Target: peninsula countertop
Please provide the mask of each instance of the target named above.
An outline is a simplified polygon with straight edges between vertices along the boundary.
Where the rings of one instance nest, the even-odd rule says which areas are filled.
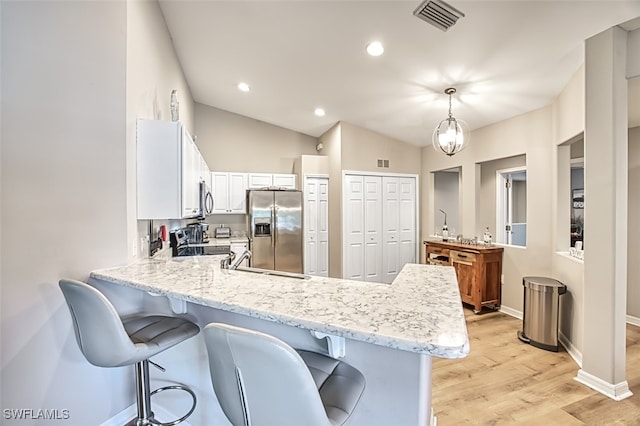
[[[194,256],[172,259],[144,259],[125,266],[94,271],[89,274],[92,278],[166,296],[172,298],[270,321],[392,348],[444,358],[461,358],[469,353],[469,345],[466,324],[454,269],[450,267],[407,263],[392,284],[384,284],[314,276],[308,279],[289,278],[220,268],[220,256]]]

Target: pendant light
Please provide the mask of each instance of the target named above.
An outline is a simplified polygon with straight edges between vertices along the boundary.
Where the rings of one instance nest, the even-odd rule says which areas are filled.
[[[453,117],[451,109],[451,96],[456,92],[456,88],[448,88],[443,92],[449,96],[449,110],[448,117],[440,122],[438,126],[434,129],[432,140],[435,150],[444,152],[447,156],[452,156],[462,150],[468,145],[470,137],[468,127],[466,123]]]

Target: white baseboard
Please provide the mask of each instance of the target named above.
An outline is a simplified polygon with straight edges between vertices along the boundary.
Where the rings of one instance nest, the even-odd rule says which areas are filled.
[[[579,367],[582,367],[582,354],[560,331],[559,333],[558,340],[561,345],[566,349],[569,354]],[[500,309],[500,313],[501,312],[516,318],[523,321],[523,314],[522,312],[509,307],[503,305]]]
[[[636,326],[640,326],[640,318],[629,315],[628,316],[627,314],[626,319],[627,324],[630,324]]]
[[[135,403],[104,422],[99,426],[121,426],[126,424],[137,416],[137,404]],[[176,419],[180,417],[172,413],[158,404],[154,404],[153,409],[154,415],[161,420],[166,421],[165,419]],[[179,424],[182,426],[192,426],[186,420]]]
[[[620,401],[633,395],[628,386],[628,382],[626,380],[617,384],[611,384],[580,369],[575,379],[577,381],[606,396],[616,401]]]
[[[521,320],[523,319],[523,315],[521,311],[518,311],[509,307],[502,305],[500,308],[500,312],[504,313],[511,316]]]
[[[558,338],[559,342],[565,349],[572,358],[581,369],[582,367],[582,354],[563,333],[559,331]]]

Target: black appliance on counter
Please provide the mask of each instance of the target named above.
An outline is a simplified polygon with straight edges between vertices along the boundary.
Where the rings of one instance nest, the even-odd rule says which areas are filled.
[[[208,245],[209,238],[207,234],[208,224],[198,223],[192,223],[183,228],[176,229],[175,231],[170,232],[170,245],[172,249],[172,256],[176,257],[183,256],[212,255],[222,255],[230,253],[230,245]]]

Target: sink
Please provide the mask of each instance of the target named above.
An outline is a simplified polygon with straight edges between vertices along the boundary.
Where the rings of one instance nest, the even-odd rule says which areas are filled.
[[[303,279],[309,279],[312,278],[308,275],[297,273],[287,272],[283,271],[269,270],[260,268],[240,266],[235,270],[240,271],[254,273],[260,273],[258,274],[277,276],[290,278]]]

